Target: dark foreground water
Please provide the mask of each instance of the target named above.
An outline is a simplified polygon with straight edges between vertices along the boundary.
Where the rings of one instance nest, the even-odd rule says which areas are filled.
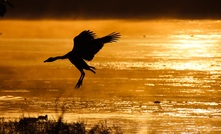
[[[169,28],[168,31],[158,32],[153,29],[147,29],[147,34],[143,35],[127,35],[125,32],[120,41],[114,44],[106,45],[96,57],[89,64],[97,68],[96,75],[86,70],[86,76],[82,88],[75,90],[74,87],[80,75],[76,68],[71,65],[68,60],[58,61],[51,63],[44,63],[42,62],[50,56],[62,55],[72,49],[72,39],[10,38],[0,38],[0,117],[12,118],[22,116],[35,116],[48,114],[50,119],[55,119],[64,112],[64,120],[71,122],[81,120],[90,126],[102,121],[106,121],[108,125],[119,125],[124,133],[137,133],[141,134],[152,133],[187,133],[196,134],[200,133],[217,134],[221,133],[221,40],[221,22],[219,21],[172,21],[166,23],[174,25],[174,29]],[[146,26],[151,27],[148,21]]]

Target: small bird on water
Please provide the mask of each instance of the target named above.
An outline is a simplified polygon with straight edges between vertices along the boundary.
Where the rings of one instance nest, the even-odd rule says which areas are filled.
[[[96,68],[92,66],[89,66],[84,60],[90,61],[94,58],[95,54],[99,52],[102,47],[103,47],[105,43],[109,43],[116,42],[120,37],[120,33],[116,32],[113,32],[103,37],[99,38],[95,38],[95,34],[94,32],[89,30],[86,30],[82,32],[77,36],[73,39],[74,43],[74,45],[73,50],[62,56],[50,57],[46,60],[43,62],[52,62],[59,59],[69,59],[69,60],[81,73],[81,75],[75,87],[75,89],[79,88],[83,85],[82,84],[85,74],[84,69],[87,70],[89,70],[95,74],[96,72],[95,73]]]

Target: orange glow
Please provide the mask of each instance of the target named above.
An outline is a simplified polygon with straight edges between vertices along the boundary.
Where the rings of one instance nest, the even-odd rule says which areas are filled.
[[[194,62],[191,62],[188,60],[184,62],[180,62],[174,65],[174,68],[180,70],[205,70],[209,69],[210,65],[210,63],[203,63],[199,60],[201,60],[204,58],[210,58],[214,56],[214,53],[209,49],[216,43],[210,36],[206,35],[181,35],[177,37],[176,38],[178,39],[174,42],[178,43],[174,46],[178,49],[181,50],[180,55],[182,57],[188,59],[194,60]]]

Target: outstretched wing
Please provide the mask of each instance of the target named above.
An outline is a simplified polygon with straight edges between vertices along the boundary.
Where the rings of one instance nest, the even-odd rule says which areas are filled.
[[[89,30],[81,32],[78,36],[77,35],[74,39],[74,47],[73,49],[74,53],[79,54],[77,55],[84,59],[89,61],[93,59],[94,55],[102,48],[105,43],[109,43],[117,41],[117,40],[120,36],[120,34],[115,32],[112,33],[108,35],[101,38],[99,38],[95,39],[95,33]]]
[[[120,38],[120,34],[121,33],[113,32],[108,35],[101,38],[95,39],[94,41],[98,43],[110,43],[115,42]]]
[[[83,50],[87,47],[88,41],[89,43],[92,39],[93,41],[95,37],[95,33],[89,30],[86,30],[82,32],[77,36],[75,37],[73,41],[74,41],[74,45],[73,50],[74,50],[80,53],[81,52],[85,51]]]

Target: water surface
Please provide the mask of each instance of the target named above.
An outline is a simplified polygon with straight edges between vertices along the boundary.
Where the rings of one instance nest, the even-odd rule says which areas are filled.
[[[62,55],[72,49],[72,38],[85,27],[79,21],[63,21],[59,22],[53,21],[22,22],[10,21],[9,22],[1,21],[0,23],[9,27],[0,28],[2,35],[0,35],[0,103],[1,117],[35,116],[48,114],[50,118],[56,119],[62,112],[62,106],[65,111],[64,120],[70,121],[83,120],[90,126],[100,121],[107,121],[109,125],[119,125],[124,133],[221,133],[221,90],[220,86],[221,82],[221,21],[202,21],[174,20],[160,21],[156,21],[128,22],[126,21],[98,21],[99,25],[92,26],[96,21],[91,24],[87,21],[83,23],[89,28],[93,28],[98,31],[98,37],[107,34],[112,30],[104,32],[105,27],[110,25],[122,33],[122,37],[120,41],[116,43],[106,45],[89,64],[97,68],[96,75],[86,70],[86,76],[82,88],[74,91],[74,87],[80,75],[77,69],[70,64],[68,60],[57,61],[53,63],[44,63],[42,62],[50,56]],[[34,29],[25,29],[26,34],[20,31],[24,22],[30,28]],[[13,33],[13,26],[18,28],[17,32]],[[46,22],[48,22],[49,28],[44,30]],[[55,30],[58,25],[61,31]],[[161,103],[153,103],[158,100]],[[42,34],[38,33],[42,30]]]

